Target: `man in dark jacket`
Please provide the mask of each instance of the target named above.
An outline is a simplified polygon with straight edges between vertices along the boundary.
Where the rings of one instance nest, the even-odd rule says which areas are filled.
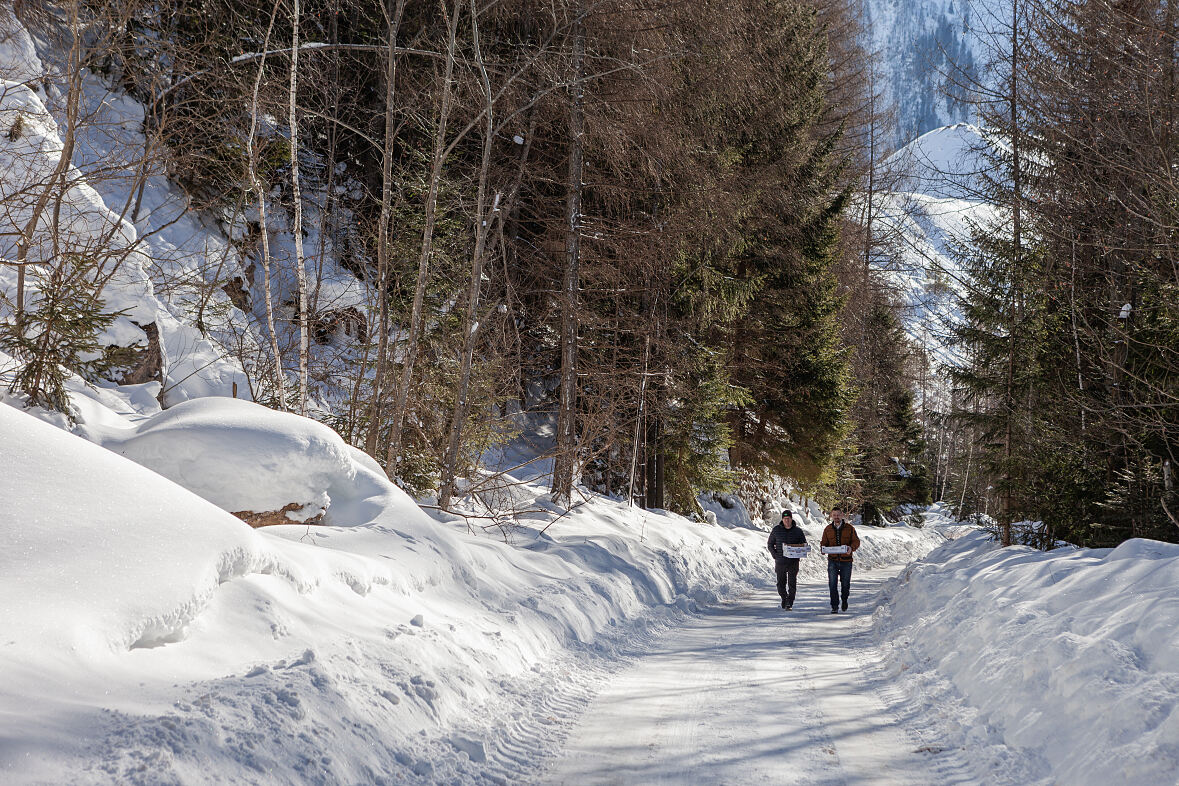
[[[846,547],[845,553],[833,553],[828,555],[828,573],[831,608],[831,613],[837,613],[841,609],[847,611],[853,560],[852,553],[860,547],[860,541],[854,527],[845,520],[846,512],[840,505],[832,509],[830,517],[832,522],[825,529],[821,538],[821,547]],[[837,593],[837,582],[841,591]]]
[[[784,557],[783,546],[797,546],[806,544],[806,538],[800,527],[795,525],[790,509],[782,512],[782,519],[772,530],[768,539],[767,548],[774,557],[777,580],[777,590],[781,598],[782,609],[791,609],[796,593],[797,574],[799,569],[799,558]]]

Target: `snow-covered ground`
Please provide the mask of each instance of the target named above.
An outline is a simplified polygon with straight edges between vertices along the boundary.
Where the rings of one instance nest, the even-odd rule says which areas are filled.
[[[1001,549],[932,509],[923,528],[863,529],[852,615],[831,617],[823,611],[824,562],[816,552],[802,564],[803,595],[790,616],[774,603],[765,537],[740,505],[706,501],[709,524],[593,496],[568,515],[548,502],[540,461],[513,472],[497,496],[519,514],[488,521],[428,514],[387,480],[376,465],[322,424],[217,395],[248,398],[267,350],[255,280],[241,311],[221,285],[246,270],[256,251],[242,240],[249,207],[235,220],[192,212],[186,196],[160,173],[148,171],[140,213],[132,216],[144,109],[95,75],[85,74],[76,150],[66,170],[58,239],[77,249],[101,248],[119,268],[103,295],[125,315],[103,337],[104,344],[146,346],[146,325],[157,326],[163,382],[95,388],[70,380],[76,423],[0,395],[0,675],[0,783],[511,783],[527,780],[700,783],[763,778],[820,783],[876,782],[1049,784],[1174,783],[1179,773],[1179,546],[1134,540],[1112,551]],[[911,329],[947,360],[927,326],[952,320],[958,270],[953,251],[973,222],[997,219],[969,186],[983,132],[963,124],[926,133],[890,162],[903,176],[875,214],[898,242],[892,273],[912,308]],[[62,152],[64,92],[48,77],[63,53],[17,24],[9,3],[0,3],[0,191],[8,225],[22,228]],[[319,308],[368,310],[354,279],[336,268],[326,270]],[[288,226],[274,215],[275,300],[293,286]],[[769,498],[768,511],[791,505],[813,542],[822,527],[817,508]],[[292,523],[255,530],[230,513],[283,516]],[[15,299],[15,268],[1,266],[0,302]],[[49,234],[41,231],[27,254],[45,259]],[[312,204],[308,244],[322,245]],[[192,322],[205,296],[205,334]],[[17,231],[0,252],[13,258]],[[0,383],[11,360],[0,354]]]
[[[10,405],[0,405],[0,494],[6,505],[0,561],[0,671],[0,780],[7,782],[510,782],[549,758],[619,652],[632,651],[705,605],[741,596],[772,576],[762,529],[691,521],[597,497],[560,520],[539,486],[530,486],[533,502],[508,537],[428,517],[365,458],[321,424],[234,399],[201,399],[149,414],[105,405],[133,400],[135,391],[107,390],[79,396],[76,435]],[[864,565],[910,560],[942,540],[935,532],[896,527],[865,533]],[[323,525],[290,524],[253,530],[226,510],[272,510],[290,504],[324,513]],[[817,577],[824,568],[817,554],[805,563],[803,576]],[[804,526],[816,538],[820,524],[808,517]]]
[[[271,204],[267,220],[271,282],[262,273],[263,251],[257,204],[199,205],[167,173],[176,168],[155,140],[145,139],[145,107],[107,77],[83,68],[77,84],[78,117],[72,124],[74,148],[59,184],[47,190],[65,149],[70,93],[66,81],[68,48],[52,29],[25,28],[9,0],[0,1],[0,150],[0,223],[8,227],[0,238],[0,259],[17,260],[19,242],[44,195],[54,207],[60,194],[60,211],[42,209],[27,250],[29,264],[75,256],[95,260],[99,268],[91,278],[111,278],[100,291],[106,311],[124,313],[98,337],[101,346],[159,349],[160,398],[168,405],[208,395],[268,400],[273,358],[266,323],[266,303],[274,303],[276,338],[288,376],[293,376],[298,328],[291,299],[297,277],[293,233],[285,211]],[[344,251],[333,241],[349,231],[323,232],[324,188],[309,182],[304,198],[305,268],[312,281],[310,311],[337,327],[311,345],[311,361],[316,370],[311,406],[318,408],[340,394],[336,373],[347,366],[371,307],[363,285],[345,268]],[[0,320],[11,320],[19,294],[17,266],[0,264]],[[349,228],[356,183],[342,172],[335,184],[337,224]],[[30,309],[41,299],[40,264],[30,264],[23,294]],[[267,198],[278,203],[278,187]],[[263,135],[279,133],[268,126]]]
[[[862,528],[851,615],[827,615],[822,557],[803,560],[799,601],[790,613],[776,607],[763,529],[754,528],[742,506],[709,506],[718,523],[702,523],[593,496],[566,517],[549,503],[542,484],[522,479],[513,489],[521,516],[506,529],[427,514],[321,423],[231,399],[200,399],[159,412],[148,389],[75,391],[79,422],[0,403],[0,494],[5,501],[0,588],[0,781],[6,783],[309,783],[724,782],[762,776],[814,783],[892,782],[1017,784],[1172,782],[1179,771],[1179,546],[1138,540],[1112,550],[999,548],[983,534],[952,522],[940,506],[924,513],[924,527]],[[324,522],[252,529],[227,510],[282,510]],[[823,523],[796,501],[766,500],[796,510],[812,543]]]
[[[876,627],[884,643],[888,673],[910,703],[911,718],[930,745],[944,750],[971,749],[978,782],[1022,784],[1158,784],[1179,782],[1179,545],[1133,539],[1114,549],[1059,549],[1042,553],[1026,547],[999,548],[982,533],[972,532],[945,545],[905,570],[885,592]]]
[[[1027,786],[1176,783],[1179,768],[1179,545],[1133,539],[1116,549],[1084,550],[1067,547],[1046,553],[1023,547],[1001,549],[983,533],[949,522],[936,508],[925,518],[952,539],[909,567],[854,572],[851,609],[847,615],[828,615],[825,582],[803,582],[793,611],[780,611],[770,590],[710,609],[661,639],[601,691],[572,733],[564,755],[545,772],[542,781],[557,784],[649,783],[980,784]]]
[[[772,589],[705,611],[665,637],[602,690],[572,734],[563,756],[539,780],[554,784],[692,784],[698,786],[759,783],[933,785],[974,782],[952,777],[957,762],[925,752],[896,716],[897,697],[878,667],[879,651],[872,641],[870,625],[880,586],[897,568],[854,572],[851,602],[847,614],[829,614],[826,581],[803,581],[791,612],[781,610]]]
[[[144,329],[153,325],[159,339],[165,400],[179,401],[203,395],[249,395],[249,384],[240,364],[225,347],[254,344],[242,314],[234,310],[212,271],[232,250],[219,231],[202,226],[185,195],[162,175],[149,175],[143,189],[140,217],[134,216],[143,147],[143,108],[91,72],[83,73],[79,99],[84,105],[75,129],[75,146],[60,187],[50,189],[53,207],[60,193],[60,212],[42,210],[26,254],[32,264],[74,255],[94,260],[99,267],[92,278],[111,277],[101,292],[107,311],[124,313],[98,338],[103,346],[146,347],[150,341]],[[48,74],[57,73],[65,53],[25,30],[14,14],[11,3],[0,3],[0,129],[0,222],[7,227],[0,242],[0,258],[18,259],[18,241],[44,196],[63,153],[67,95],[61,82]],[[10,319],[17,299],[17,267],[0,264],[0,319]],[[222,344],[201,333],[193,324],[197,299],[207,298],[206,323]],[[27,279],[25,295],[31,307],[41,298],[36,267]],[[239,256],[232,254],[231,269],[238,267]]]

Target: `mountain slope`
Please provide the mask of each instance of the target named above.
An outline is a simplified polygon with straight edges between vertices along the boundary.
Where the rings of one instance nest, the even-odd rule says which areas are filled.
[[[868,30],[868,49],[880,57],[883,97],[897,112],[896,135],[892,141],[896,148],[937,127],[975,119],[974,112],[964,99],[962,74],[977,74],[985,59],[984,37],[979,31],[988,26],[988,0],[865,0],[865,20]]]
[[[986,201],[984,191],[990,163],[987,152],[995,141],[979,128],[965,123],[931,130],[898,151],[883,164],[893,184],[893,191],[877,195],[874,212],[874,234],[885,242],[877,260],[899,292],[906,307],[906,326],[911,336],[941,362],[953,363],[953,355],[945,340],[946,329],[956,318],[956,298],[963,284],[957,249],[968,240],[973,226],[993,226],[1002,219],[1002,214]]]

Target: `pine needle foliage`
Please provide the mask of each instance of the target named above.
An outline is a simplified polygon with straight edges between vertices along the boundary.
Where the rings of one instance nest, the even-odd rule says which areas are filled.
[[[83,256],[70,255],[63,258],[61,264],[51,267],[40,265],[33,267],[32,278],[37,295],[26,311],[20,329],[15,322],[0,324],[0,348],[20,360],[9,385],[11,392],[26,396],[27,406],[42,406],[67,415],[72,422],[74,417],[66,384],[72,373],[94,382],[110,369],[112,364],[98,338],[124,313],[108,311],[94,278],[100,263]]]

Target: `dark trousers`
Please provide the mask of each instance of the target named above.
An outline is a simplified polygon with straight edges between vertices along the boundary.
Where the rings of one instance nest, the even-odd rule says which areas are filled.
[[[840,599],[846,605],[849,596],[850,582],[853,564],[851,561],[845,562],[830,560],[828,564],[828,577],[831,605],[833,609],[838,608]],[[837,581],[840,585],[841,592],[837,593]]]
[[[786,601],[788,605],[793,603],[796,592],[797,575],[799,568],[799,558],[777,558],[775,562],[777,581],[777,590],[782,599]]]

